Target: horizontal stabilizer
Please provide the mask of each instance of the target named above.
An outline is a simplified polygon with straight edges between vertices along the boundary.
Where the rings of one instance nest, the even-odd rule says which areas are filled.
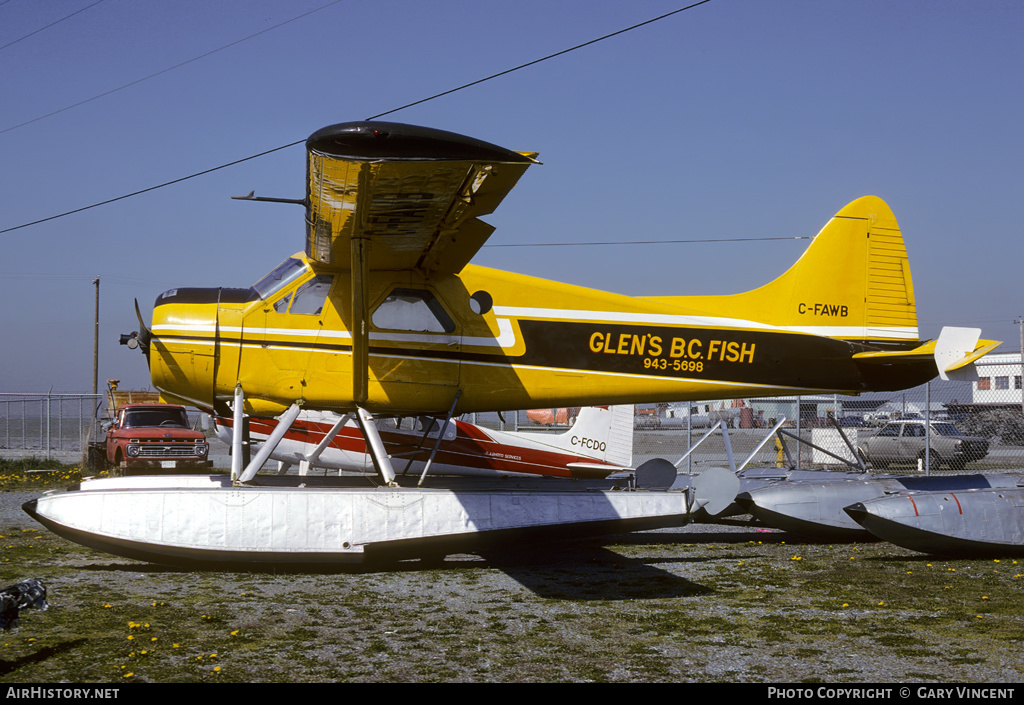
[[[602,479],[612,473],[630,470],[632,469],[628,467],[611,467],[607,464],[578,462],[575,462],[565,465],[572,473],[574,477],[581,479],[588,479],[593,478]]]
[[[853,358],[859,362],[883,364],[917,363],[934,358],[941,379],[948,380],[950,374],[960,370],[966,371],[971,364],[1000,345],[1002,341],[995,341],[980,339],[980,329],[944,327],[938,339],[929,341],[911,350],[867,352],[854,354]]]

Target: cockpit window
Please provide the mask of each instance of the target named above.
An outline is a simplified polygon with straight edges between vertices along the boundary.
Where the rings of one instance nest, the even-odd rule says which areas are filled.
[[[272,271],[261,279],[252,287],[262,299],[266,300],[279,290],[303,274],[307,271],[305,263],[295,258],[289,258],[280,264]]]
[[[422,332],[451,333],[455,331],[455,324],[431,292],[424,290],[397,288],[376,308],[372,315],[372,322],[375,327],[385,329]]]
[[[291,314],[319,315],[322,311],[334,277],[327,275],[319,275],[304,284],[295,292],[294,299],[289,309]]]

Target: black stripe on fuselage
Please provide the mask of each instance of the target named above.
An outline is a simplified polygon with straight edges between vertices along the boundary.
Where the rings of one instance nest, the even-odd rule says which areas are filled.
[[[648,325],[519,320],[526,351],[517,357],[501,353],[459,351],[438,343],[435,348],[371,344],[369,352],[373,356],[504,365],[518,365],[584,371],[784,387],[815,389],[876,390],[880,391],[902,389],[921,384],[936,375],[934,362],[860,365],[852,359],[852,354],[878,348],[816,335],[770,331],[652,326]],[[352,345],[269,337],[244,339],[244,344],[275,348],[305,349],[333,353],[351,353]],[[243,342],[238,336],[219,337],[218,345],[237,345]],[[176,340],[193,340],[211,344],[211,338],[198,336],[174,336]]]

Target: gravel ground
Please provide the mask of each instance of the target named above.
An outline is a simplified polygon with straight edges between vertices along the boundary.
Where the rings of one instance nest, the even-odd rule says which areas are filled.
[[[809,543],[745,520],[508,549],[493,555],[453,554],[437,565],[410,561],[375,570],[354,569],[295,574],[194,572],[160,567],[97,553],[50,535],[21,511],[21,504],[39,493],[0,490],[0,587],[28,578],[40,578],[49,589],[50,610],[24,613],[19,630],[0,635],[0,683],[233,681],[238,682],[485,682],[676,682],[681,681],[771,683],[1019,682],[1024,674],[1018,648],[1024,635],[1024,607],[1019,594],[1024,567],[1011,562],[934,560],[884,544],[834,545]]]

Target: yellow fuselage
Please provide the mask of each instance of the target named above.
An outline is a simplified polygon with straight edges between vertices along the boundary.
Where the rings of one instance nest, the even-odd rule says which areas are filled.
[[[701,311],[686,304],[713,308],[714,297],[640,299],[469,265],[458,274],[428,280],[413,272],[373,272],[368,281],[369,368],[366,400],[358,405],[376,413],[440,413],[448,410],[460,389],[457,412],[578,405],[760,396],[829,390],[846,393],[914,386],[936,374],[934,363],[903,369],[897,380],[881,374],[877,366],[862,369],[851,357],[871,347],[823,335],[750,321],[718,311]],[[212,410],[231,398],[237,383],[244,389],[247,414],[276,415],[296,401],[310,408],[341,410],[354,408],[349,274],[319,272],[315,263],[299,253],[292,258],[287,281],[259,297],[254,289],[176,289],[161,295],[154,310],[150,359],[152,382],[164,397]],[[841,323],[843,301],[816,313],[818,325]]]

